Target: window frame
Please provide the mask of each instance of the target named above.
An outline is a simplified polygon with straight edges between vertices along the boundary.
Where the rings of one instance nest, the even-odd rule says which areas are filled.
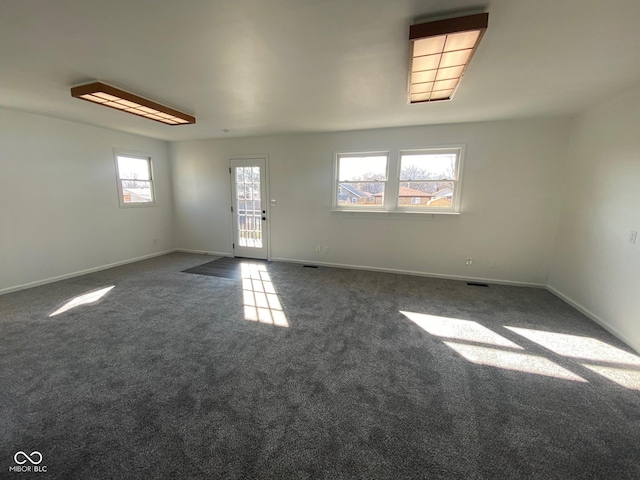
[[[452,144],[450,145],[437,145],[425,147],[402,147],[367,151],[367,150],[350,151],[346,150],[334,151],[332,201],[332,211],[371,214],[400,214],[457,215],[461,214],[462,178],[466,146],[462,144]],[[453,179],[425,181],[426,182],[448,182],[453,183],[452,203],[450,207],[431,207],[427,205],[400,205],[399,191],[401,182],[401,161],[403,154],[421,154],[456,153],[456,171]],[[346,157],[370,157],[373,156],[387,156],[384,196],[382,204],[369,206],[357,204],[338,204],[338,198],[340,183],[351,183],[339,181],[340,159]]]
[[[332,201],[333,209],[341,211],[375,211],[379,212],[384,210],[388,197],[389,178],[390,168],[390,152],[387,150],[382,151],[378,150],[376,151],[344,152],[336,153],[334,163],[333,199]],[[384,183],[383,205],[365,205],[349,202],[345,204],[339,204],[338,197],[341,188],[340,183],[355,183],[351,181],[340,181],[339,175],[340,171],[340,162],[341,158],[349,158],[382,157],[386,157],[385,174],[385,180],[377,181],[364,181],[359,183]]]
[[[155,188],[155,177],[153,169],[153,159],[151,154],[143,152],[139,152],[114,148],[114,162],[119,203],[120,208],[136,208],[153,207],[157,206],[157,200]],[[119,168],[118,157],[125,157],[138,159],[147,161],[149,172],[149,180],[139,180],[135,179],[121,178]],[[149,182],[150,186],[151,198],[152,198],[150,202],[125,202],[123,184],[124,181],[140,181]]]
[[[434,147],[414,149],[399,149],[397,157],[397,176],[396,185],[397,191],[394,200],[394,207],[396,211],[409,212],[432,213],[460,213],[461,181],[462,165],[464,154],[464,146],[460,145],[458,146],[438,147]],[[452,179],[416,181],[427,183],[453,183],[453,189],[451,206],[447,207],[431,207],[427,205],[422,206],[404,205],[400,205],[399,189],[402,183],[408,182],[401,180],[402,159],[403,155],[424,155],[451,154],[456,153],[456,163],[454,175]]]

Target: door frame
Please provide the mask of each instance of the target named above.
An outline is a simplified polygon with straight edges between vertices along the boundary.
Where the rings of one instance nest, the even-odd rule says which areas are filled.
[[[266,212],[266,220],[263,226],[263,241],[266,241],[267,260],[271,259],[270,224],[270,211],[269,207],[270,203],[269,196],[269,156],[266,154],[240,154],[230,156],[228,162],[230,185],[229,198],[231,202],[229,206],[230,220],[230,241],[229,246],[232,253],[232,257],[236,257],[235,250],[233,247],[236,242],[236,226],[234,222],[234,215],[231,209],[235,203],[233,196],[234,188],[234,179],[232,173],[232,161],[237,160],[243,161],[250,160],[264,160],[265,164],[264,179],[264,185],[265,197],[263,200],[263,208]]]

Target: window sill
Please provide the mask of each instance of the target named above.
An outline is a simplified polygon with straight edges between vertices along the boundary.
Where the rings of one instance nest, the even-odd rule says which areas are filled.
[[[433,219],[438,218],[442,218],[445,216],[457,216],[462,214],[460,212],[448,211],[444,212],[432,211],[418,211],[396,210],[391,211],[387,210],[341,209],[331,209],[332,213],[346,214],[353,217],[387,218],[418,218],[420,217]]]
[[[120,208],[125,208],[123,209],[132,208],[146,208],[157,207],[157,203],[155,202],[143,202],[145,203],[139,202],[141,203],[134,203],[120,204]]]

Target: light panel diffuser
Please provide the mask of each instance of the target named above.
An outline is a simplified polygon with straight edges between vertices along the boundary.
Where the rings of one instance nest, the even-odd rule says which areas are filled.
[[[136,95],[99,82],[92,83],[71,88],[71,96],[82,99],[96,104],[123,111],[165,124],[170,125],[175,125],[192,124],[196,123],[195,117]]]
[[[488,25],[488,13],[460,17],[413,25],[410,28],[410,40],[412,48],[409,82],[409,104],[435,101],[450,100],[453,96],[480,41]]]

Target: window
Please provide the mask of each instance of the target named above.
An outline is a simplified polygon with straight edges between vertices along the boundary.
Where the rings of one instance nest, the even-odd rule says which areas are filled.
[[[155,197],[153,181],[151,157],[145,155],[133,154],[121,152],[116,152],[116,173],[117,177],[119,198],[121,206],[144,206],[155,205]]]
[[[458,186],[459,167],[461,152],[460,148],[452,149],[435,149],[408,151],[400,151],[399,184],[396,205],[399,209],[427,209],[433,211],[458,211],[459,185]]]
[[[399,150],[387,152],[344,153],[338,154],[336,158],[334,208],[338,210],[392,212],[455,213],[459,211],[460,195],[460,177],[463,147],[435,148],[413,150]]]
[[[335,203],[338,208],[357,207],[370,208],[383,205],[387,179],[388,154],[374,152],[362,154],[339,154],[337,158],[337,180],[336,190],[337,194]]]

